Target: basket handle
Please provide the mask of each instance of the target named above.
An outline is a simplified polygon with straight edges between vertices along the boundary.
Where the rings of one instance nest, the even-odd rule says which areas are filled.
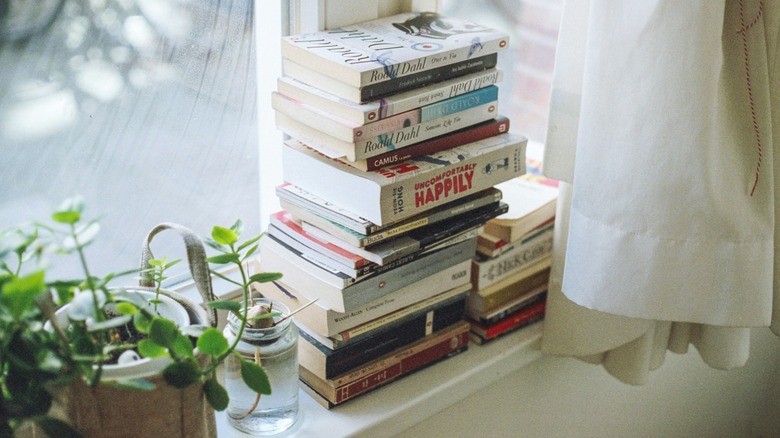
[[[215,300],[206,254],[202,241],[192,230],[179,224],[166,222],[156,226],[149,232],[144,241],[141,250],[141,260],[140,267],[142,271],[151,268],[149,261],[154,259],[150,246],[152,239],[160,232],[169,229],[177,231],[184,241],[190,271],[196,286],[203,300],[204,304]],[[210,326],[217,327],[217,310],[213,308],[208,308],[208,315]],[[144,287],[155,287],[154,282],[142,275],[139,284]]]

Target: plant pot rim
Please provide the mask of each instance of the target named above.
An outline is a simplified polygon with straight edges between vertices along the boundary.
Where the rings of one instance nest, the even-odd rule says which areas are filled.
[[[100,381],[114,381],[126,379],[143,378],[159,375],[163,369],[174,361],[170,358],[165,357],[161,358],[145,358],[125,364],[104,364]],[[173,321],[179,328],[190,325],[190,318],[185,307],[181,303],[162,293],[158,296],[161,302],[158,306],[158,312],[164,317]],[[120,289],[130,293],[137,293],[147,297],[156,295],[153,289],[147,289],[143,287],[125,287]],[[67,314],[67,304],[54,312],[58,323],[64,325],[68,323]],[[50,321],[45,326],[50,329]]]

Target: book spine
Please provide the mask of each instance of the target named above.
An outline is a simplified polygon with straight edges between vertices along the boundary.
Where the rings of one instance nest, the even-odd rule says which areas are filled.
[[[328,379],[333,378],[365,364],[396,349],[427,336],[462,320],[465,306],[465,299],[419,316],[400,326],[394,330],[386,331],[349,346],[325,354],[325,376],[319,376]],[[318,343],[315,339],[309,337],[302,331],[303,342]]]
[[[472,126],[488,120],[493,119],[497,116],[497,101],[485,101],[481,104],[456,113],[420,123],[395,131],[380,135],[354,143],[354,153],[355,161],[365,159],[397,149],[407,147],[449,132]]]
[[[499,83],[503,78],[503,71],[494,68],[472,73],[429,85],[421,89],[402,93],[394,94],[378,100],[380,106],[379,115],[380,119],[418,108],[425,108],[430,105],[434,105],[443,100],[451,98]]]
[[[553,231],[551,227],[543,233],[537,235],[498,257],[480,261],[475,259],[472,271],[472,280],[477,290],[481,290],[490,286],[533,263],[552,255]]]
[[[510,305],[502,310],[495,311],[486,317],[475,314],[474,312],[468,311],[467,315],[472,319],[483,325],[492,325],[498,322],[512,314],[546,299],[547,295],[547,288],[545,286],[543,291],[538,293],[530,292],[531,296],[526,297],[522,300]]]
[[[446,330],[446,336],[437,336],[438,341],[434,343],[419,343],[408,348],[398,351],[388,359],[373,363],[364,368],[349,373],[340,377],[328,380],[329,385],[335,388],[336,398],[334,402],[339,403],[365,392],[390,378],[413,371],[438,358],[446,356],[467,346],[469,339],[469,323],[458,324],[454,330]]]
[[[355,268],[359,268],[364,267],[370,264],[366,259],[336,246],[315,238],[307,233],[303,228],[289,217],[288,213],[281,211],[271,215],[271,224],[279,231],[275,233],[270,232],[271,228],[269,226],[269,234],[274,235],[280,233],[286,234],[297,241],[311,248],[322,248],[322,251],[317,251],[326,254],[331,254],[331,257],[344,264],[348,264]]]
[[[436,82],[443,81],[458,76],[483,70],[494,68],[497,64],[497,53],[483,56],[477,58],[414,73],[401,77],[396,77],[385,81],[364,86],[360,90],[360,99],[362,103],[392,95],[396,93]]]
[[[476,238],[453,245],[429,254],[413,262],[403,264],[399,267],[382,274],[370,276],[366,279],[345,288],[343,292],[343,309],[355,309],[366,303],[380,298],[394,291],[411,284],[437,271],[456,264],[464,260],[471,260],[476,249]]]
[[[353,132],[353,141],[359,141],[363,138],[367,138],[402,130],[407,127],[458,113],[490,102],[498,101],[498,86],[489,86],[437,103],[403,113],[355,128]]]
[[[462,297],[464,300],[464,314],[465,312],[465,299],[468,294],[469,285],[464,285],[463,287],[455,288],[448,291],[420,301],[404,308],[355,327],[341,332],[329,337],[331,341],[333,349],[339,349],[365,338],[367,336],[380,331],[394,327],[399,327],[408,321],[422,314],[435,310],[436,307],[443,307],[454,301],[459,301]]]
[[[508,132],[510,123],[506,117],[497,117],[496,119],[490,120],[465,128],[396,150],[389,151],[365,160],[365,170],[369,171],[378,169],[413,158],[432,154],[486,138]],[[343,160],[348,164],[348,160]]]
[[[483,341],[489,341],[508,333],[526,326],[543,318],[546,306],[546,299],[527,308],[507,317],[499,322],[489,326],[485,326],[476,323],[472,323],[471,330],[482,338]]]
[[[489,312],[494,310],[520,296],[543,285],[547,285],[549,281],[550,263],[550,258],[540,261],[529,267],[531,271],[524,277],[516,281],[505,284],[493,286],[492,290],[479,291],[475,289],[467,299],[467,306],[478,312]]]
[[[469,278],[471,266],[470,261],[465,261],[459,264],[443,270],[414,284],[367,304],[359,309],[346,312],[338,312],[324,308],[316,304],[306,307],[296,314],[295,319],[319,335],[325,337],[329,337],[398,311],[417,302],[431,298],[444,293],[459,293],[471,290]],[[259,293],[270,298],[277,299],[290,308],[299,308],[311,301],[302,294],[286,284],[279,282],[261,283],[255,285]]]

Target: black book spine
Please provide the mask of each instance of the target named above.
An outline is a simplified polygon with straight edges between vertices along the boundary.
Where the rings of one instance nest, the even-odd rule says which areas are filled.
[[[404,91],[467,74],[495,67],[497,64],[497,53],[492,54],[468,60],[423,71],[409,75],[365,86],[360,89],[361,96],[361,102],[367,102]]]

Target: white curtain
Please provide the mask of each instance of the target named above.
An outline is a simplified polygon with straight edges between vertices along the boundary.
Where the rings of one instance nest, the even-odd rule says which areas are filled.
[[[572,0],[565,3],[559,39],[544,164],[545,175],[562,181],[557,217],[553,267],[542,345],[545,354],[576,356],[602,365],[620,380],[633,384],[644,384],[650,371],[662,364],[666,350],[683,353],[693,344],[707,365],[725,369],[742,366],[749,357],[750,328],[771,326],[780,334],[780,280],[773,279],[780,270],[780,259],[774,256],[780,244],[775,217],[780,204],[776,196],[780,175],[775,173],[780,155],[772,149],[780,137],[780,55],[780,0]]]

